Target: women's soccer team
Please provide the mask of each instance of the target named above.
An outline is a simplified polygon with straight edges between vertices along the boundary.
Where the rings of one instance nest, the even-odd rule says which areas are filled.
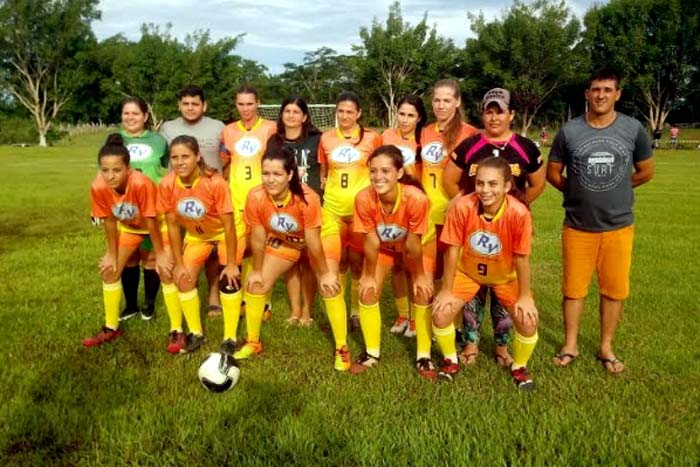
[[[396,316],[390,332],[416,338],[415,367],[420,378],[452,381],[462,364],[473,364],[478,352],[478,337],[486,294],[490,291],[497,364],[508,368],[518,389],[534,387],[526,366],[537,341],[538,312],[530,288],[531,213],[528,207],[544,189],[543,161],[535,143],[510,131],[514,113],[507,89],[489,90],[482,102],[483,133],[465,122],[458,82],[440,79],[432,88],[433,123],[429,123],[422,99],[407,95],[397,106],[397,126],[379,134],[361,125],[361,98],[353,92],[343,92],[336,101],[336,127],[322,133],[313,126],[306,101],[298,96],[284,100],[276,123],[258,116],[259,95],[253,87],[243,85],[234,97],[240,119],[224,127],[219,136],[221,171],[206,164],[196,137],[179,135],[169,142],[148,128],[148,106],[138,97],[123,102],[121,131],[110,136],[98,154],[99,172],[91,186],[92,216],[102,221],[108,248],[99,264],[103,287],[105,323],[98,333],[82,341],[85,347],[99,346],[123,335],[119,322],[140,312],[145,320],[153,316],[156,295],[161,288],[170,326],[166,350],[172,354],[194,352],[206,343],[197,287],[199,274],[205,268],[214,297],[217,286],[223,320],[223,339],[219,351],[244,360],[263,352],[263,321],[271,317],[271,291],[280,277],[286,281],[291,307],[288,325],[311,326],[316,293],[321,296],[335,342],[334,369],[359,374],[379,365],[381,354],[382,314],[379,303],[388,275],[391,279]],[[365,349],[353,361],[347,343],[348,331],[360,328]],[[137,308],[140,263],[144,269],[145,308]],[[345,299],[346,273],[350,273],[349,307]],[[436,343],[442,358],[433,362],[432,344]],[[512,356],[508,350],[510,326],[514,326]],[[240,320],[245,319],[245,340],[238,332]],[[210,262],[217,276],[210,278]]]

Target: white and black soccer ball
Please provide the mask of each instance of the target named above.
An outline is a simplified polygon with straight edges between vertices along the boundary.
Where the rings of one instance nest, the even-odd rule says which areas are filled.
[[[240,376],[240,370],[235,359],[231,355],[215,352],[208,355],[201,364],[198,371],[198,376],[201,383],[206,389],[212,392],[223,392],[228,390],[237,384]]]

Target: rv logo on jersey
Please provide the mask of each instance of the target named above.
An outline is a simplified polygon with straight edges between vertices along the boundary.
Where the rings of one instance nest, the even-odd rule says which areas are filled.
[[[471,249],[478,254],[488,256],[494,256],[499,254],[502,250],[502,245],[498,236],[491,232],[481,231],[475,231],[469,238],[469,244]]]
[[[200,220],[204,218],[207,212],[207,211],[203,203],[198,198],[184,198],[179,201],[177,205],[177,213],[181,216],[185,218],[196,220]]]
[[[250,137],[245,137],[235,142],[235,149],[236,153],[242,157],[247,158],[254,157],[260,152],[261,148],[261,143],[258,139]]]
[[[130,159],[132,162],[136,162],[145,160],[152,156],[153,150],[150,145],[140,143],[128,144],[128,150],[130,155]]]
[[[394,242],[399,241],[405,238],[407,234],[407,229],[404,228],[395,224],[377,224],[376,231],[379,237],[381,242]]]
[[[361,157],[362,157],[360,153],[356,148],[349,146],[340,146],[331,151],[331,160],[338,163],[347,164],[351,164],[360,161]]]
[[[121,221],[128,221],[133,220],[137,218],[139,214],[139,210],[137,206],[133,204],[126,202],[122,202],[112,206],[111,210],[114,217]]]
[[[402,146],[397,147],[399,148],[402,154],[403,158],[403,162],[404,166],[408,166],[413,165],[416,161],[416,155],[415,151],[408,147]]]
[[[432,142],[423,147],[421,154],[423,160],[433,164],[438,164],[444,159],[446,155],[441,142]]]
[[[269,224],[272,230],[279,233],[291,233],[298,232],[300,229],[299,224],[295,218],[288,214],[284,213],[277,213],[272,215],[270,219]]]

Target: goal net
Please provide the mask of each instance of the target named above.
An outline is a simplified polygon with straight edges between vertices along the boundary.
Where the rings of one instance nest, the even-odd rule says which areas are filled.
[[[336,118],[335,105],[331,104],[309,104],[308,107],[312,123],[320,130],[323,131],[336,127]],[[259,105],[258,110],[259,115],[264,118],[269,120],[276,121],[279,115],[280,108],[280,104],[267,104],[263,105]]]

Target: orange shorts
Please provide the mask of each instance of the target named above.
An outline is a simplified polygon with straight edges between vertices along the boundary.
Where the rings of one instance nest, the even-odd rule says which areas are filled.
[[[483,284],[477,282],[463,272],[458,269],[455,274],[453,285],[452,293],[463,301],[468,302],[475,296]],[[515,304],[519,295],[519,286],[517,280],[514,280],[505,284],[491,285],[487,286],[492,289],[499,301],[504,307],[509,308]]]
[[[587,232],[564,226],[562,238],[563,252],[563,266],[564,274],[562,291],[564,296],[571,299],[580,299],[586,297],[593,271],[597,270],[598,282],[600,294],[614,300],[625,300],[629,294],[629,278],[631,266],[634,231],[635,226],[631,225],[620,229],[606,232]]]
[[[434,239],[422,245],[422,261],[424,272],[435,273],[436,257],[436,241]],[[378,256],[377,264],[389,268],[393,267],[398,255],[405,255],[405,251],[401,252],[392,252],[385,250],[380,250]],[[414,270],[412,263],[407,257],[404,257],[409,270]]]
[[[292,262],[296,262],[299,261],[302,255],[303,249],[296,248],[276,237],[272,236],[268,236],[265,247],[265,255],[269,254],[276,257]]]
[[[216,246],[218,258],[220,265],[227,265],[227,251],[224,233],[222,233],[213,237],[205,239],[186,234],[184,244],[183,263],[188,266],[194,265],[199,266],[203,265],[209,257]],[[241,264],[246,243],[245,236],[237,238],[237,249],[236,260],[237,264]]]
[[[352,217],[341,217],[331,212],[327,209],[323,207],[322,214],[321,241],[326,258],[340,262],[342,257],[342,253],[345,248],[349,248],[358,252],[363,252],[364,234],[352,231]]]

